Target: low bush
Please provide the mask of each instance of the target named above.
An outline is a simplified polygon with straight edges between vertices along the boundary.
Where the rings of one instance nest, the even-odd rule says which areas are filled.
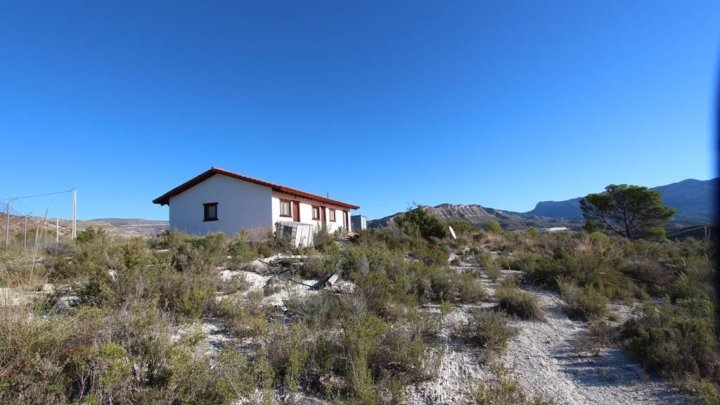
[[[470,317],[467,322],[454,327],[453,336],[466,342],[487,350],[493,350],[497,351],[502,350],[513,333],[513,329],[508,326],[506,316],[501,313],[495,312],[477,312]]]
[[[618,328],[611,325],[608,321],[598,319],[589,321],[587,331],[578,335],[573,342],[574,347],[580,352],[588,353],[593,356],[599,356],[603,348],[611,347],[615,345],[615,332]]]
[[[316,295],[312,295],[304,298],[292,298],[285,303],[289,313],[310,324],[318,328],[325,328],[334,326],[339,320],[344,309],[347,303],[342,302],[340,297],[327,291],[323,291]]]
[[[666,268],[656,260],[649,259],[643,260],[628,261],[619,269],[635,282],[641,285],[648,294],[655,296],[661,296],[667,293],[668,289],[672,285],[675,275],[672,270]]]
[[[495,297],[499,304],[500,309],[509,314],[524,320],[545,320],[545,315],[543,309],[539,306],[537,298],[530,293],[525,292],[514,286],[500,286],[496,288]]]
[[[475,228],[469,221],[461,219],[455,219],[451,220],[447,220],[446,223],[447,225],[452,227],[458,237],[459,237],[468,233],[475,229]]]
[[[244,237],[240,236],[232,240],[228,247],[228,253],[230,257],[229,262],[232,268],[237,269],[243,265],[256,259],[259,255],[257,249],[248,241]]]
[[[376,403],[378,394],[368,360],[370,355],[377,349],[380,338],[387,330],[388,325],[378,317],[368,312],[362,312],[345,318],[342,323],[343,337],[343,346],[349,362],[346,368],[346,377],[350,394],[363,403]]]
[[[391,377],[396,380],[401,381],[405,384],[417,382],[427,379],[426,371],[423,367],[426,345],[421,334],[415,334],[413,328],[402,325],[395,325],[384,333],[375,349],[368,355],[368,363],[375,377]]]
[[[321,228],[314,234],[314,238],[313,240],[315,249],[320,252],[325,253],[337,253],[338,249],[335,239],[334,235],[328,232],[327,229]]]
[[[138,304],[128,308],[115,310],[95,308],[82,308],[73,314],[61,315],[45,320],[29,317],[25,313],[0,311],[0,362],[6,366],[0,379],[0,400],[4,403],[79,403],[162,402],[168,398],[179,404],[199,403],[234,403],[238,398],[249,396],[255,388],[243,384],[250,369],[240,354],[228,352],[215,359],[212,366],[209,359],[197,359],[190,355],[191,347],[170,344],[167,332],[167,320],[153,306]]]
[[[248,305],[235,302],[229,299],[224,299],[214,307],[214,314],[221,319],[223,319],[228,330],[239,338],[258,337],[266,337],[270,331],[269,316],[265,310],[258,307],[252,303]]]
[[[500,233],[504,230],[503,229],[499,222],[493,219],[490,220],[489,220],[484,224],[483,228],[486,232],[493,233]]]
[[[459,275],[454,277],[454,287],[457,291],[457,301],[463,303],[478,303],[487,297],[487,292],[475,273],[471,272],[464,272]]]
[[[528,397],[518,382],[518,381],[509,377],[506,369],[501,364],[493,364],[489,367],[493,373],[493,378],[489,381],[480,381],[471,393],[476,404],[481,405],[550,405],[555,403],[554,401],[541,396]]]
[[[430,266],[442,266],[447,265],[449,256],[447,252],[438,246],[430,244],[419,244],[410,251],[410,255],[414,258]]]
[[[692,375],[709,379],[716,383],[720,382],[720,359],[718,342],[714,332],[713,301],[701,298],[681,299],[674,305],[666,300],[659,308],[647,302],[643,307],[641,318],[628,320],[623,327],[622,334],[627,348],[648,369],[670,375]]]
[[[306,279],[325,280],[338,270],[338,266],[337,265],[340,259],[334,255],[324,255],[322,256],[315,256],[305,259],[299,268],[297,274],[301,277]]]
[[[477,263],[482,269],[491,281],[496,282],[501,274],[501,263],[493,258],[493,256],[486,252],[482,252],[475,255],[475,259]]]
[[[564,302],[562,308],[570,318],[575,319],[587,320],[599,318],[607,313],[607,309],[608,299],[597,288],[592,285],[587,285],[583,287],[579,287],[572,282],[566,282],[559,280],[558,283],[561,293],[561,297]]]

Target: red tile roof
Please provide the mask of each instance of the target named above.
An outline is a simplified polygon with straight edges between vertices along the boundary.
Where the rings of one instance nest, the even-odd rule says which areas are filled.
[[[213,167],[192,179],[169,191],[163,195],[153,200],[153,204],[168,205],[171,197],[175,196],[217,174],[218,174],[268,187],[275,191],[320,202],[334,205],[350,209],[358,209],[359,206],[331,199],[310,193],[246,176],[229,171],[217,167]]]

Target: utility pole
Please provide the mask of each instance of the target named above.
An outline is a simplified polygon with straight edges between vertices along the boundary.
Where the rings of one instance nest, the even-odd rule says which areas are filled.
[[[10,217],[10,206],[11,200],[6,201],[6,218],[7,216],[6,223],[6,238],[5,245],[7,249],[9,246],[9,237]]]
[[[76,239],[76,235],[77,211],[77,191],[74,187],[72,190],[73,205],[72,203],[72,239]]]
[[[30,215],[30,213],[29,213],[25,216],[24,221],[24,242],[23,247],[24,245],[24,251],[27,252],[27,224],[28,218]]]

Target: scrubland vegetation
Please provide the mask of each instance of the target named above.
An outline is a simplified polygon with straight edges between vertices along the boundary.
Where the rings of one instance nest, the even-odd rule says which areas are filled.
[[[509,318],[542,322],[546,315],[530,289],[550,289],[561,296],[567,316],[590,323],[596,343],[625,348],[638,362],[690,391],[698,400],[713,403],[719,400],[720,358],[715,332],[712,251],[707,241],[629,240],[596,233],[541,234],[536,231],[506,232],[492,224],[480,230],[455,221],[456,241],[444,233],[447,225],[419,210],[406,213],[395,227],[370,230],[349,238],[319,233],[316,248],[293,249],[276,241],[256,242],[217,234],[201,237],[170,233],[142,239],[115,239],[92,229],[80,233],[77,240],[62,242],[35,261],[19,252],[0,250],[0,286],[13,293],[25,292],[30,298],[18,304],[0,307],[0,403],[231,403],[241,401],[271,403],[273,396],[301,394],[341,403],[402,403],[407,386],[435,378],[444,347],[437,341],[447,313],[460,306],[471,312],[466,321],[452,326],[450,336],[478,354],[478,359],[489,365],[514,334]],[[302,255],[302,260],[290,263],[274,276],[296,280],[324,280],[336,273],[355,287],[345,292],[322,289],[308,296],[287,298],[283,307],[263,305],[264,297],[279,293],[270,283],[260,291],[247,292],[247,279],[221,277],[221,272],[252,268],[251,261],[279,253]],[[497,365],[492,380],[473,382],[472,397],[477,403],[546,403],[550,400],[530,396]],[[244,347],[242,351],[231,343],[210,355],[198,352],[203,333],[177,333],[182,327],[211,319]],[[635,309],[633,315],[619,323],[609,303]],[[492,295],[481,283],[481,276],[502,282]],[[460,256],[473,266],[449,266],[451,255]],[[517,277],[502,277],[501,269],[521,270]],[[482,302],[497,304],[495,309],[479,308]]]

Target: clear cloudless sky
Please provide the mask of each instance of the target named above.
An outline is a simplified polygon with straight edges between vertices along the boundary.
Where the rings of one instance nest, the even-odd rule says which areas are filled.
[[[362,213],[373,219],[406,209],[410,204],[471,203],[513,211],[529,211],[539,200],[560,200],[597,192],[612,182],[656,186],[691,178],[708,179],[714,176],[714,118],[720,32],[720,2],[715,0],[393,1],[50,1],[10,0],[0,5],[0,199],[78,188],[79,219],[117,217],[167,219],[167,207],[152,205],[151,200],[210,167],[215,166],[360,205]],[[17,201],[13,210],[69,217],[70,197],[63,195]]]

